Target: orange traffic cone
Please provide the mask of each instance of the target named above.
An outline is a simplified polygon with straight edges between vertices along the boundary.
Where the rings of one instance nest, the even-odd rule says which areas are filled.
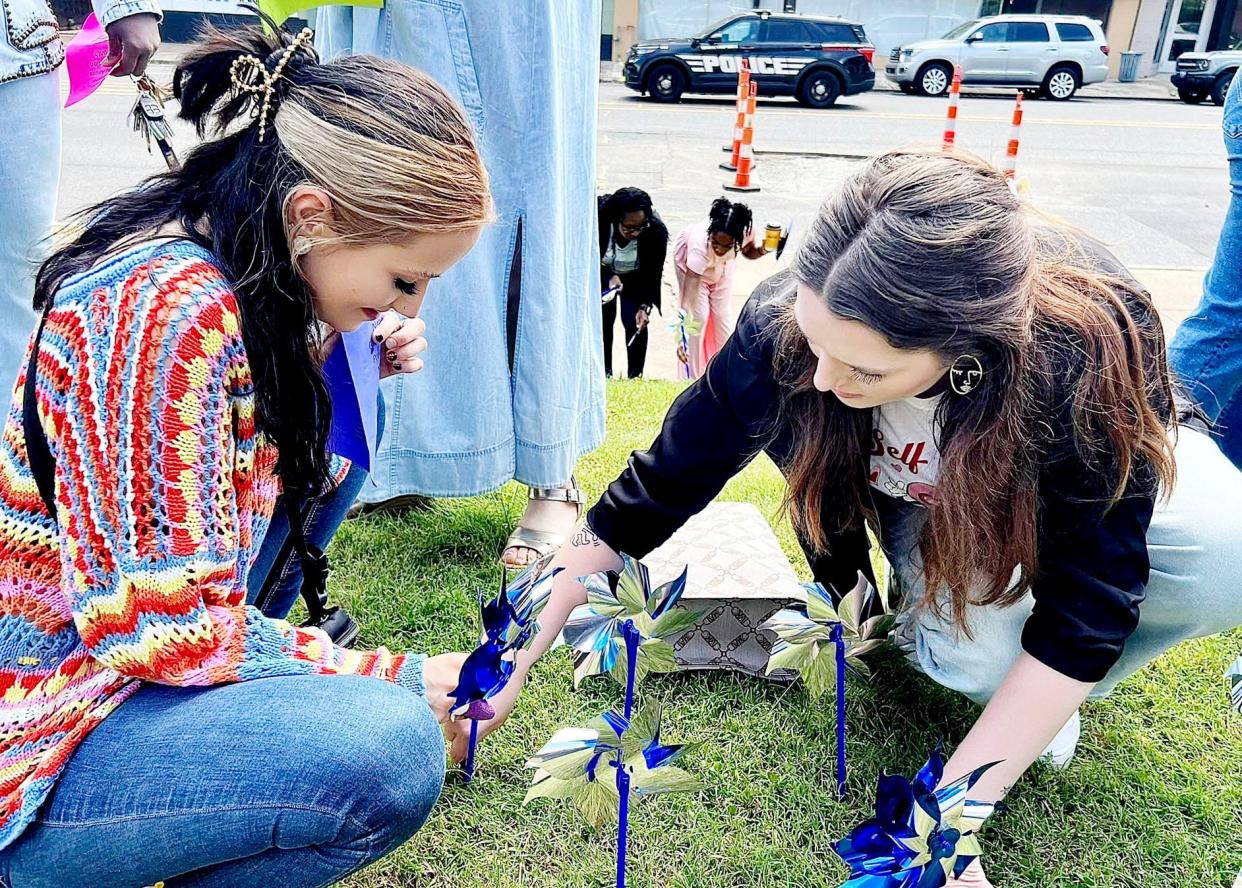
[[[750,95],[748,103],[748,117],[747,124],[743,130],[742,142],[739,148],[735,180],[732,185],[728,184],[724,186],[725,190],[735,192],[752,192],[760,190],[758,186],[751,183],[751,171],[753,163],[753,112],[755,107],[756,85],[752,83],[750,87]]]
[[[735,158],[737,147],[740,143],[743,126],[743,119],[749,94],[750,74],[748,59],[742,58],[740,62],[738,76],[738,88],[735,106],[736,119],[730,142],[723,146],[722,150],[726,152],[732,152]]]

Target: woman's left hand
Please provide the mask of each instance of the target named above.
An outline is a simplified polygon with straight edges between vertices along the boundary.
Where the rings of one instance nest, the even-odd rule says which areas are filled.
[[[397,373],[415,373],[423,368],[424,360],[419,356],[427,347],[425,322],[419,318],[407,319],[394,312],[387,312],[375,325],[373,334],[376,342],[380,343],[382,353],[380,377],[386,378]]]
[[[972,862],[958,879],[949,879],[944,888],[995,888],[988,879],[978,858],[977,859]]]
[[[461,670],[467,656],[463,653],[448,653],[439,655],[425,657],[423,671],[426,700],[440,724],[449,724],[449,711],[453,703],[451,695],[458,684]]]
[[[643,330],[649,324],[650,318],[650,314],[648,309],[645,305],[644,307],[640,307],[636,313],[635,322],[636,329],[639,331]]]

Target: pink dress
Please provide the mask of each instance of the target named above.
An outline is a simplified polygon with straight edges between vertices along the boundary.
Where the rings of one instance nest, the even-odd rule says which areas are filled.
[[[722,256],[717,255],[710,244],[708,233],[708,221],[703,221],[686,227],[679,234],[675,242],[673,254],[680,292],[687,272],[700,275],[701,281],[697,294],[692,294],[690,304],[683,306],[700,326],[699,334],[689,337],[690,378],[697,378],[702,375],[709,361],[721,348],[733,331],[735,324],[734,314],[731,309],[732,277],[736,253],[730,252]]]

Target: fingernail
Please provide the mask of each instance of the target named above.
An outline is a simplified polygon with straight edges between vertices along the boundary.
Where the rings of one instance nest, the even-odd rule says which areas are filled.
[[[389,350],[386,355],[387,359],[391,362],[395,362],[396,358],[396,354],[395,351]]]
[[[376,332],[373,336],[374,341],[378,343],[382,340],[383,336],[380,332]]]
[[[402,368],[402,363],[395,361],[391,363],[394,369],[395,370],[400,371]]]
[[[386,348],[391,349],[395,349],[397,344],[395,338],[389,338],[386,343]]]

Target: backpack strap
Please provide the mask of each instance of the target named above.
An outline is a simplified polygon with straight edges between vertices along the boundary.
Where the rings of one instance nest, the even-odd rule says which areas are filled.
[[[38,357],[43,329],[50,309],[50,303],[41,316],[30,354],[24,386],[23,403],[23,429],[29,463],[38,491],[53,522],[57,522],[57,510],[55,496],[54,462],[45,432],[38,416],[36,386]]]

